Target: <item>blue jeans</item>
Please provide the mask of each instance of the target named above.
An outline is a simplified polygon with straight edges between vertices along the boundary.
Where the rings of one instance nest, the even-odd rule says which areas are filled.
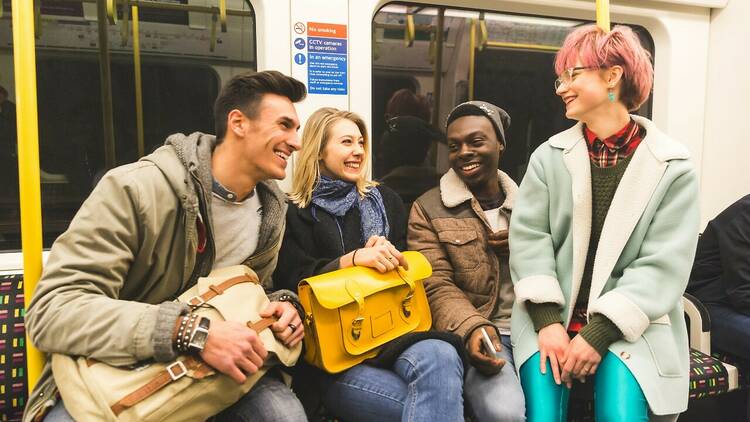
[[[740,358],[750,360],[750,317],[741,313],[726,305],[706,304],[711,318],[711,337],[712,347],[731,354]]]
[[[463,406],[462,393],[463,367],[462,362],[453,346],[443,341],[431,339],[417,342],[405,350],[397,359],[391,370],[360,364],[341,374],[331,385],[325,395],[324,400],[327,409],[338,417],[348,421],[423,421],[427,422],[450,421],[463,422]]]
[[[509,336],[501,334],[500,338],[503,348],[500,356],[507,361],[500,373],[490,376],[483,375],[472,366],[468,371],[464,386],[464,394],[475,421],[505,421],[512,422],[525,420],[525,403],[524,394],[518,377],[516,373]]]
[[[305,422],[307,419],[301,404],[292,391],[273,373],[268,373],[259,380],[248,393],[236,403],[216,416],[216,422],[232,421],[289,422]],[[45,422],[75,422],[64,407],[62,400],[60,399],[44,419]]]

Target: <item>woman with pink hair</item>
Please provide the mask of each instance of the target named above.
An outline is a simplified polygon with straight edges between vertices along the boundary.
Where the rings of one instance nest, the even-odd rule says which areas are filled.
[[[629,114],[647,100],[654,79],[650,56],[629,28],[617,25],[610,33],[590,24],[574,30],[566,39],[556,59],[556,92],[565,104],[567,117],[579,121],[575,126],[550,138],[534,152],[519,191],[510,226],[510,266],[517,298],[511,315],[514,356],[526,398],[527,418],[531,421],[565,421],[569,389],[579,382],[593,381],[596,421],[674,420],[687,406],[689,377],[688,344],[681,302],[695,251],[699,218],[697,202],[698,182],[686,148],[662,132],[649,119]]]

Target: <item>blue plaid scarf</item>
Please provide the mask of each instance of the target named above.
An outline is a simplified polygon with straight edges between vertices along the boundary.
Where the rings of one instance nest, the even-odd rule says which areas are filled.
[[[313,191],[312,200],[313,207],[311,211],[314,217],[316,207],[322,209],[337,218],[341,218],[354,206],[359,207],[360,215],[361,240],[363,245],[372,235],[388,236],[389,227],[382,196],[378,189],[374,188],[370,189],[362,199],[360,197],[355,184],[339,180],[335,180],[322,175]]]

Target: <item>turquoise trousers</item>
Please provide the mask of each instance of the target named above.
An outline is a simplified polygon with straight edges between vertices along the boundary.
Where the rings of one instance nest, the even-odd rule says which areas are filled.
[[[639,384],[627,367],[613,353],[609,352],[601,361],[594,377],[594,399],[595,421],[600,422],[649,422],[648,404]],[[562,422],[567,420],[567,413],[569,389],[563,384],[559,385],[555,383],[549,361],[546,362],[546,375],[540,373],[540,353],[537,352],[523,364],[520,370],[520,379],[526,400],[527,422]]]

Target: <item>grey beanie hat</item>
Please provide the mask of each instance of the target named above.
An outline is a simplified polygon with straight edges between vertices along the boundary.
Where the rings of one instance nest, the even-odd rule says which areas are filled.
[[[487,117],[493,125],[498,138],[505,147],[506,143],[505,131],[510,125],[511,119],[507,112],[501,108],[493,104],[482,101],[469,101],[457,105],[449,114],[446,121],[446,129],[455,120],[461,117],[476,115]]]

